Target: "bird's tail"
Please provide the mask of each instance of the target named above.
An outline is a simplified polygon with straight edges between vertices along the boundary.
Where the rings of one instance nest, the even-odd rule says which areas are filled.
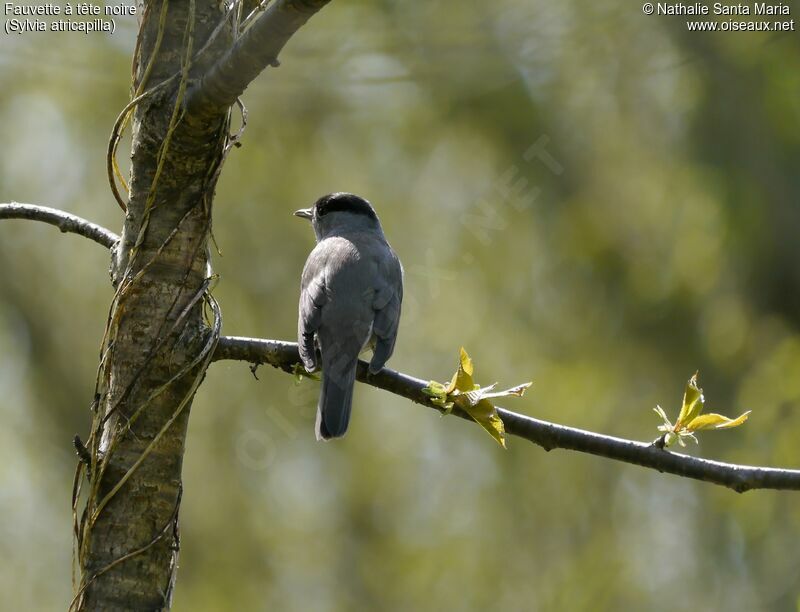
[[[343,436],[347,431],[351,411],[353,390],[356,376],[357,358],[323,366],[322,384],[317,413],[315,430],[317,440],[326,440]]]

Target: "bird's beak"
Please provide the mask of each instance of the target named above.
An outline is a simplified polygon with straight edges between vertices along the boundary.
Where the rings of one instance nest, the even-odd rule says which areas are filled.
[[[312,209],[308,208],[309,209],[300,209],[294,212],[294,216],[295,216],[310,220],[312,219]]]

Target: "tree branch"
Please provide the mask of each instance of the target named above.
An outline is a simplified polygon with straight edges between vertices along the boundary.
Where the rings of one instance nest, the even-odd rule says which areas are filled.
[[[557,448],[570,449],[724,486],[739,492],[755,489],[800,490],[800,470],[791,470],[739,465],[708,460],[663,450],[652,444],[628,440],[555,424],[498,408],[498,415],[502,418],[507,433],[529,440],[548,451]],[[239,337],[220,337],[213,360],[238,360],[259,364],[268,364],[291,373],[300,362],[296,343]],[[377,374],[369,374],[366,361],[359,361],[357,380],[406,398],[414,402],[439,410],[422,391],[428,382],[386,368]],[[471,420],[466,413],[454,409],[453,414]]]
[[[663,450],[651,444],[628,440],[555,424],[498,408],[507,433],[529,440],[547,450],[561,448],[587,453],[728,487],[738,492],[754,489],[800,490],[800,471],[732,464],[708,460]],[[238,360],[259,364],[267,364],[291,373],[300,362],[296,343],[281,341],[225,336],[220,338],[213,360]],[[54,225],[62,231],[80,234],[110,249],[117,242],[118,236],[104,228],[74,215],[48,207],[26,204],[0,204],[0,219],[27,219],[41,221]],[[356,377],[360,381],[440,411],[422,391],[429,383],[387,368],[376,374],[369,374],[366,362],[360,360]],[[467,414],[455,409],[453,414],[471,421]]]
[[[107,229],[79,217],[54,208],[30,204],[13,202],[5,204],[0,204],[0,219],[21,219],[41,221],[58,227],[64,233],[74,233],[90,239],[110,249],[119,240],[119,236]]]
[[[246,88],[267,66],[278,66],[277,56],[292,35],[331,0],[275,0],[269,7],[208,70],[187,94],[187,108],[191,114],[211,115],[222,112],[232,105]]]

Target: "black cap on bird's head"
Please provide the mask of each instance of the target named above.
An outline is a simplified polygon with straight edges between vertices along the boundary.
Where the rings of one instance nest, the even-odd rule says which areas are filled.
[[[313,207],[296,211],[294,215],[311,220],[316,219],[320,219],[333,212],[346,212],[358,215],[363,215],[373,220],[377,221],[377,216],[371,204],[366,200],[354,194],[345,192],[336,192],[321,197],[315,203]]]

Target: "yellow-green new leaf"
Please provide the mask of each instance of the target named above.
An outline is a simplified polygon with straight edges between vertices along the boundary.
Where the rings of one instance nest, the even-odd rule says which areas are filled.
[[[449,413],[452,409],[453,405],[453,401],[448,401],[447,387],[444,385],[435,381],[430,381],[427,387],[422,389],[422,393],[431,398],[431,402],[443,409],[445,413]]]
[[[505,438],[505,433],[504,424],[501,418],[497,414],[492,406],[492,413],[485,418],[479,418],[473,417],[503,448],[507,448]]]
[[[687,438],[697,442],[693,432],[704,430],[725,429],[739,426],[747,420],[750,410],[735,419],[731,419],[723,415],[714,413],[702,414],[704,403],[703,391],[697,385],[698,372],[690,378],[686,386],[680,415],[673,426],[663,410],[658,406],[653,410],[665,421],[663,425],[658,426],[658,430],[664,433],[663,440],[663,447],[668,447],[677,442],[682,446],[686,445]]]
[[[473,364],[471,359],[464,348],[461,346],[460,355],[459,366],[450,383],[447,389],[447,393],[450,394],[457,390],[463,392],[467,392],[472,391],[475,387],[473,379]]]
[[[488,399],[479,399],[475,401],[476,396],[472,393],[459,394],[455,399],[455,404],[470,415],[470,417],[483,427],[503,448],[506,448],[504,423],[498,415],[495,407]]]
[[[504,424],[497,411],[490,399],[513,396],[518,397],[522,396],[527,388],[531,386],[530,382],[501,391],[495,392],[496,383],[490,386],[482,388],[474,382],[473,376],[474,370],[473,362],[466,351],[462,346],[460,352],[458,368],[447,387],[432,380],[423,391],[435,405],[443,407],[447,414],[455,404],[480,425],[502,446],[506,448]]]
[[[422,389],[422,393],[433,399],[442,399],[446,398],[447,392],[446,387],[440,383],[433,381],[429,381],[428,386]]]
[[[735,419],[731,419],[720,414],[712,413],[701,415],[697,417],[687,424],[686,428],[692,431],[708,429],[723,429],[736,427],[744,423],[748,418],[751,411],[747,411]]]
[[[702,411],[704,403],[703,391],[697,385],[698,371],[688,380],[685,390],[682,406],[675,428],[678,429],[695,419]]]

